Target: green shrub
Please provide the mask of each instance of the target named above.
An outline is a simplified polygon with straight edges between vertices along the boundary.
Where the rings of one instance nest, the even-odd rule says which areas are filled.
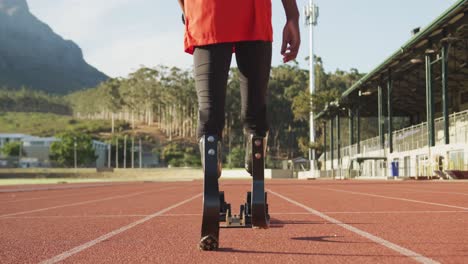
[[[172,142],[165,146],[162,151],[162,158],[166,163],[172,167],[201,167],[200,155],[197,147],[191,146],[185,146],[189,144],[187,144],[176,142]]]
[[[228,161],[227,167],[230,168],[243,168],[245,164],[245,151],[244,147],[234,147],[231,151],[227,158],[227,163]]]
[[[21,142],[13,141],[14,142],[9,142],[5,144],[1,150],[1,151],[5,156],[10,157],[16,157],[20,156],[20,149],[23,155],[24,153],[25,152],[21,150]]]
[[[81,167],[90,165],[96,161],[97,157],[92,144],[92,140],[90,136],[82,133],[69,131],[71,132],[62,133],[57,136],[61,141],[54,142],[51,146],[50,158],[62,166],[67,167],[73,167],[75,158],[75,143],[76,145],[76,151],[77,165]]]

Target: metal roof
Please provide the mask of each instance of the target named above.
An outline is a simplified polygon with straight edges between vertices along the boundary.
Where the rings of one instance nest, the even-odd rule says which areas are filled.
[[[462,12],[463,6],[467,4],[468,0],[459,0],[447,10],[434,20],[430,25],[423,29],[417,34],[408,41],[382,63],[373,70],[358,81],[348,89],[342,94],[342,99],[350,95],[354,91],[360,88],[368,81],[372,78],[379,75],[381,71],[387,68],[401,55],[407,52],[411,48],[416,45],[421,41],[425,40],[430,35],[441,26],[441,24],[445,23],[454,17],[457,13]]]
[[[30,136],[28,135],[16,133],[0,133],[0,138],[4,138],[13,139],[13,138],[18,139],[19,137],[19,139]]]

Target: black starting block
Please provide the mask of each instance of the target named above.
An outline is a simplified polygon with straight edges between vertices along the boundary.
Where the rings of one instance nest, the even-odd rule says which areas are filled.
[[[220,215],[220,227],[225,228],[250,228],[254,227],[252,224],[252,192],[247,192],[246,198],[246,202],[240,206],[239,215],[233,215],[231,209],[231,204],[226,203],[224,195],[224,192],[220,192],[220,202],[221,206]],[[267,193],[265,192],[266,213],[266,217],[269,222],[270,217],[268,212]]]
[[[231,205],[226,202],[224,192],[220,192],[220,222],[222,227],[233,228],[251,227],[252,228],[268,228],[270,217],[268,212],[267,193],[265,192],[264,179],[265,158],[266,150],[266,138],[251,135],[249,139],[250,147],[252,151],[251,156],[252,171],[251,174],[253,178],[251,192],[247,192],[246,202],[240,206],[240,210],[239,215],[232,215]]]

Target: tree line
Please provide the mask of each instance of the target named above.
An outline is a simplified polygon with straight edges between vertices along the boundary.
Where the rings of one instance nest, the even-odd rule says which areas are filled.
[[[150,67],[142,67],[125,78],[111,78],[96,87],[80,91],[64,96],[53,95],[25,89],[13,90],[4,88],[0,89],[0,112],[50,112],[67,115],[73,114],[75,118],[85,119],[108,120],[115,124],[118,120],[128,122],[131,128],[144,124],[163,132],[170,142],[187,142],[196,143],[196,130],[198,110],[194,79],[190,70],[164,66]],[[324,122],[318,122],[317,131],[318,138],[315,146],[309,145],[309,111],[320,112],[330,102],[338,100],[342,92],[363,76],[358,70],[325,72],[321,58],[317,57],[315,66],[316,82],[316,94],[311,97],[309,93],[309,71],[301,68],[296,63],[272,67],[268,92],[268,109],[270,125],[269,142],[269,152],[272,159],[282,160],[306,155],[310,146],[322,150],[328,145],[323,139]],[[230,72],[227,86],[226,111],[226,122],[223,141],[225,148],[227,163],[232,164],[242,163],[243,141],[242,123],[240,119],[240,82],[238,68],[233,68]],[[164,149],[158,149],[162,157],[179,157],[177,163],[192,164],[192,157],[184,157],[180,152],[193,148],[182,143],[182,147],[171,145]],[[343,139],[346,140],[347,125],[343,123]],[[363,135],[367,134],[367,127],[363,126]]]
[[[143,123],[154,127],[163,131],[169,140],[182,138],[194,142],[196,141],[196,129],[198,110],[194,79],[191,70],[185,70],[174,67],[158,66],[153,68],[143,67],[131,74],[126,78],[114,78],[102,83],[95,88],[77,92],[67,96],[75,115],[80,118],[99,119],[115,119],[128,121],[132,126]],[[268,109],[270,125],[269,143],[271,156],[277,159],[287,159],[306,154],[310,146],[308,140],[309,127],[308,120],[312,99],[315,112],[321,110],[327,102],[337,100],[342,92],[363,76],[358,70],[354,69],[347,71],[338,70],[333,73],[326,73],[323,67],[322,60],[317,57],[315,66],[317,94],[311,99],[309,93],[309,73],[295,64],[273,67],[271,73],[268,94]],[[242,148],[243,139],[242,124],[240,118],[240,88],[239,72],[237,68],[233,68],[230,72],[227,86],[226,111],[226,123],[224,131],[224,145],[228,153],[237,148]],[[322,127],[318,127],[318,136]]]
[[[64,99],[62,96],[49,94],[41,91],[29,89],[24,87],[19,89],[10,89],[6,87],[0,87],[0,112],[33,112],[52,113],[64,115],[71,115],[73,111],[69,104]]]

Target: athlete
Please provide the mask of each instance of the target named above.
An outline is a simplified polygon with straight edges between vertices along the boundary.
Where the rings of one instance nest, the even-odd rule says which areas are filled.
[[[202,163],[205,164],[205,148],[206,140],[212,141],[217,140],[218,177],[220,177],[222,160],[221,155],[220,144],[225,123],[225,101],[227,81],[233,52],[235,56],[240,75],[241,105],[241,118],[243,123],[246,142],[246,169],[252,175],[251,149],[253,137],[263,137],[265,143],[268,131],[266,98],[271,66],[273,31],[272,26],[272,13],[271,0],[178,0],[183,12],[183,20],[185,27],[184,48],[187,53],[193,54],[195,83],[198,98],[199,114],[197,135],[200,140],[200,150],[202,154]],[[299,16],[296,0],[281,0],[286,14],[286,23],[283,30],[283,37],[281,51],[284,63],[294,60],[297,56],[300,45]],[[201,249],[207,250],[217,248],[218,233],[202,238]],[[215,242],[215,246],[208,246],[203,241]],[[210,186],[217,185],[217,178]],[[207,177],[205,173],[205,187]]]
[[[241,119],[243,120],[245,133],[266,136],[268,129],[266,110],[266,97],[271,65],[272,43],[273,37],[271,0],[178,0],[183,11],[185,23],[185,33],[184,46],[187,53],[193,54],[194,62],[194,71],[199,108],[198,138],[202,139],[204,135],[217,135],[221,140],[225,119],[225,98],[228,74],[231,62],[232,52],[235,52],[236,59],[240,74],[241,82]],[[300,47],[299,16],[296,0],[282,0],[286,15],[286,23],[284,27],[281,53],[285,63],[296,58]]]

